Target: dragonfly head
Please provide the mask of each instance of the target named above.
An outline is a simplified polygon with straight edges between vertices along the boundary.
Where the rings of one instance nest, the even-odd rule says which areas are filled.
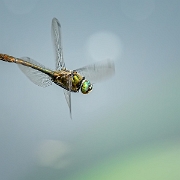
[[[84,79],[81,85],[81,91],[83,94],[87,94],[92,91],[93,85],[89,82],[91,81],[85,80]]]

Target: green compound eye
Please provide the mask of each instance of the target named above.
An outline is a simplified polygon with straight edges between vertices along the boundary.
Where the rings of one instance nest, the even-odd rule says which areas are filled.
[[[85,80],[82,82],[81,88],[81,92],[84,94],[88,94],[92,89],[92,84],[89,82],[91,81]]]

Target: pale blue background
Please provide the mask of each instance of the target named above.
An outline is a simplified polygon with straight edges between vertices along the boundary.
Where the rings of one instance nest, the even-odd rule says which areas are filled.
[[[51,38],[51,21],[53,17],[58,18],[62,26],[62,35],[65,61],[67,68],[74,69],[106,58],[111,58],[115,61],[116,73],[114,77],[103,83],[95,84],[94,89],[90,95],[72,94],[72,110],[73,120],[70,119],[68,108],[61,88],[55,85],[47,88],[42,88],[35,85],[25,77],[15,64],[0,62],[0,180],[43,179],[72,179],[76,174],[77,180],[82,173],[94,168],[97,174],[102,167],[97,165],[107,161],[108,166],[114,165],[110,158],[122,157],[123,161],[131,163],[131,159],[128,154],[146,147],[151,153],[150,149],[165,143],[167,148],[179,147],[180,129],[180,49],[180,1],[176,0],[93,0],[89,1],[77,0],[61,0],[57,1],[43,0],[0,0],[0,52],[19,57],[28,56],[53,69],[55,64]],[[168,179],[172,179],[171,174],[175,173],[180,178],[179,170],[169,169],[170,174]],[[97,36],[103,33],[108,37],[96,41]],[[179,148],[175,148],[178,157],[180,157]],[[92,36],[94,39],[94,50],[91,43]],[[125,176],[117,175],[123,179],[129,179]],[[152,178],[158,173],[152,171]],[[132,178],[141,179],[135,174]],[[82,179],[87,179],[87,173]],[[118,160],[115,164],[122,162]],[[169,172],[164,170],[163,174]],[[176,166],[180,167],[180,163]]]

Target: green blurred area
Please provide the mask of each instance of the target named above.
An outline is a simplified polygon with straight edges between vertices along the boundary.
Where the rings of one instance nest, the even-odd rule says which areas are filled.
[[[180,164],[180,142],[167,143],[161,144],[155,144],[148,147],[143,147],[137,150],[132,150],[124,155],[120,155],[101,163],[91,168],[86,171],[69,178],[69,179],[80,180],[85,180],[83,179],[90,180],[98,179],[109,180],[119,180],[117,179],[126,180],[156,180],[176,180],[180,179],[180,170],[179,172]]]

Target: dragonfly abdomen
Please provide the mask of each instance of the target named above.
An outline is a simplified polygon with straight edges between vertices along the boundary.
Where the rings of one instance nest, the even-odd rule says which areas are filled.
[[[53,71],[43,67],[37,65],[30,62],[26,61],[23,60],[18,58],[18,60],[17,58],[15,63],[19,64],[32,68],[40,71],[48,75],[52,76],[53,75]]]
[[[0,60],[13,63],[16,63],[16,58],[15,58],[12,56],[10,56],[6,54],[0,54]]]
[[[29,67],[40,71],[50,76],[53,76],[53,73],[54,71],[48,69],[43,67],[44,66],[40,66],[27,61],[22,59],[16,58],[12,56],[10,56],[6,54],[0,54],[0,60],[12,63],[14,63]],[[29,58],[25,58],[28,60],[29,59],[29,61],[30,61],[30,58]]]

